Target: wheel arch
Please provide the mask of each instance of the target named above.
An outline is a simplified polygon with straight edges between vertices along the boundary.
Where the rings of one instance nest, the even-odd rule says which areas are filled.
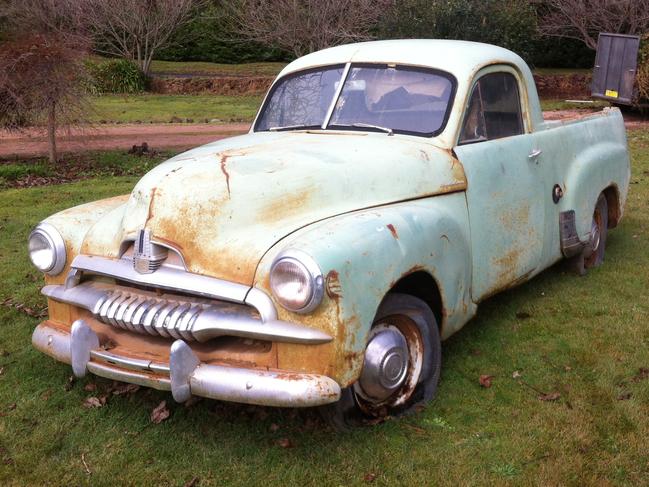
[[[436,279],[429,273],[423,270],[419,270],[406,275],[397,281],[390,289],[388,294],[394,293],[398,293],[410,295],[420,299],[428,305],[436,319],[438,328],[441,334],[443,329],[445,314],[443,300],[439,285]]]

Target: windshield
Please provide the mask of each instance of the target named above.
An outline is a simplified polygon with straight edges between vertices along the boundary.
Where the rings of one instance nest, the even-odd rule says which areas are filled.
[[[345,71],[344,66],[335,66],[300,72],[283,78],[276,84],[263,107],[255,127],[256,131],[314,128],[346,129],[391,132],[430,136],[439,134],[443,129],[449,112],[455,84],[451,75],[433,70],[405,66],[365,65],[351,65],[341,89],[340,85]]]

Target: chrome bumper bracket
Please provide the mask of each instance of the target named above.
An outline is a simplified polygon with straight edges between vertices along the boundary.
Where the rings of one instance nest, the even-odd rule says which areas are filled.
[[[91,351],[99,347],[99,340],[97,335],[83,320],[79,319],[72,324],[70,338],[70,353],[73,372],[75,376],[81,378],[85,376],[87,372],[87,367],[90,360]]]
[[[173,398],[178,402],[186,402],[191,396],[190,379],[196,368],[200,365],[200,361],[187,344],[181,340],[177,340],[171,345],[170,361],[169,366],[170,370],[171,390]]]

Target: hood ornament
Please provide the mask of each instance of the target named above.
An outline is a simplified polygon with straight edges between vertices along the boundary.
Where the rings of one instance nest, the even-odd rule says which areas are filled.
[[[151,242],[151,235],[149,229],[141,229],[138,234],[134,244],[133,262],[133,266],[136,271],[141,274],[149,274],[155,272],[162,264],[168,255],[168,249],[164,247]]]

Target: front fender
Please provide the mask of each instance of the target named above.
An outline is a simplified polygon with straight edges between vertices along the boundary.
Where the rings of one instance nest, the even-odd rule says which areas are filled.
[[[269,279],[270,268],[275,256],[286,249],[298,249],[311,255],[318,263],[325,278],[325,297],[315,312],[305,315],[290,312],[277,305],[280,318],[304,324],[324,331],[335,337],[331,343],[317,346],[286,344],[278,344],[278,366],[283,369],[326,374],[345,386],[355,381],[360,373],[367,336],[377,310],[386,293],[403,277],[418,271],[427,272],[437,281],[443,304],[442,336],[447,337],[462,326],[476,311],[470,297],[471,261],[468,218],[464,192],[395,204],[343,215],[309,226],[287,237],[269,251],[261,261],[256,274],[255,285],[270,294]]]
[[[75,256],[79,254],[85,236],[95,223],[109,213],[115,211],[120,211],[122,207],[128,199],[128,195],[122,195],[76,206],[57,213],[44,220],[46,222],[54,226],[60,233],[65,243],[67,256],[66,265],[63,271],[56,276],[45,275],[46,284],[62,284],[69,270],[70,265]]]

